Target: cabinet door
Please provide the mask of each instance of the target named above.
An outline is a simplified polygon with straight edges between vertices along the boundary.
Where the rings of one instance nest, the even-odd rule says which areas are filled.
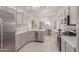
[[[24,33],[22,33],[21,45],[22,47],[24,44]]]
[[[77,52],[79,52],[79,29],[77,25],[77,48],[76,46]]]
[[[53,36],[56,43],[57,43],[57,33],[53,31]]]
[[[17,18],[16,16],[17,20],[16,19],[17,23],[18,24],[22,24],[23,20],[23,13],[19,12],[17,12]]]
[[[15,38],[15,49],[18,50],[21,46],[21,35],[19,34],[20,35],[16,35]]]
[[[75,52],[75,48],[71,47],[67,42],[66,44],[66,52]]]
[[[0,6],[0,10],[6,11],[6,8],[8,7]]]
[[[61,52],[65,52],[65,44],[66,44],[64,40],[61,38]]]
[[[26,42],[26,38],[27,40],[26,36],[26,32],[22,33],[22,35],[21,46],[23,46]]]
[[[76,20],[77,20],[79,16],[78,15],[78,7],[77,6],[73,6],[71,7],[70,8],[70,23],[72,24],[76,24]]]
[[[25,14],[23,17],[23,24],[27,24],[27,16]]]
[[[11,7],[7,7],[7,12],[8,12],[14,15],[14,19],[16,22],[16,8]]]

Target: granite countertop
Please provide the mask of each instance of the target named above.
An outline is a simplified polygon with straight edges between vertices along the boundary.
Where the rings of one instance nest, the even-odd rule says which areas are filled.
[[[54,29],[52,30],[57,33],[58,33],[58,30]]]
[[[27,29],[29,30],[25,29],[20,29],[22,30],[17,30],[15,34],[16,35],[26,32],[31,31],[46,31],[43,29]]]
[[[77,38],[76,36],[61,36],[61,38],[65,40],[68,44],[74,48],[76,48]]]

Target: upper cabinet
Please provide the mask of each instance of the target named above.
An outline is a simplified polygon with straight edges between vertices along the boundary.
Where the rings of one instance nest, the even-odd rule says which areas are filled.
[[[76,24],[76,20],[78,19],[78,7],[77,6],[73,6],[71,7],[70,8],[70,23],[72,24]]]
[[[7,18],[7,21],[14,21],[15,17],[16,16],[12,13],[7,11],[8,7],[1,6],[0,9],[0,17],[6,21]]]
[[[65,7],[59,12],[58,17],[59,17],[58,20],[59,18],[62,24],[65,20],[65,18],[67,23],[67,16],[70,15],[70,24],[76,24],[76,20],[79,18],[78,15],[79,15],[78,10],[78,6],[67,6]]]
[[[6,11],[7,7],[1,6],[0,5],[0,10]]]
[[[17,12],[17,17],[16,15],[17,19],[16,17],[17,20],[16,21],[18,25],[22,25],[23,23],[23,13],[21,12]]]
[[[23,24],[26,25],[27,23],[27,17],[24,13],[23,18]]]
[[[7,12],[8,12],[14,15],[14,19],[16,22],[16,8],[11,7],[7,7]]]

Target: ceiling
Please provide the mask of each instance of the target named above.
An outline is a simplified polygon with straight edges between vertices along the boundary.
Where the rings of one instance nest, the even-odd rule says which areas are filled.
[[[35,16],[48,16],[57,14],[63,7],[64,6],[16,6],[16,8],[18,8],[24,11],[28,14]]]

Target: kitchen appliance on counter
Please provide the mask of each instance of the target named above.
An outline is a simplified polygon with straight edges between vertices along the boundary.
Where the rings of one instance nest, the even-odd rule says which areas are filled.
[[[16,27],[16,23],[14,17],[14,15],[8,12],[6,12],[0,11],[0,18],[1,16],[0,21],[0,51],[3,52],[1,51],[5,52],[4,51],[6,52],[9,51],[7,52],[14,51],[15,47],[15,37]]]

